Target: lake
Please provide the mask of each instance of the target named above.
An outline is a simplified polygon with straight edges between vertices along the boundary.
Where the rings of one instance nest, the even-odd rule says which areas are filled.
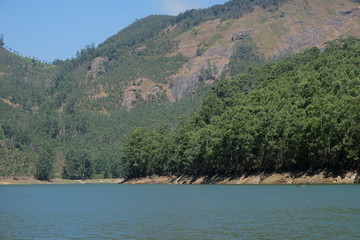
[[[81,185],[12,185],[0,186],[0,239],[360,239],[360,185],[309,185],[305,187],[297,187],[293,185],[129,185],[107,184],[85,184]]]

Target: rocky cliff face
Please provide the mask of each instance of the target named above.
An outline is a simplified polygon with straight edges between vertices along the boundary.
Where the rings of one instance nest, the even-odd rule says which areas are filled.
[[[342,0],[332,1],[322,0],[294,0],[285,4],[275,11],[267,11],[257,6],[254,12],[245,15],[239,19],[233,19],[225,21],[218,19],[206,22],[178,36],[179,48],[170,55],[183,54],[191,59],[184,64],[176,74],[169,77],[169,86],[171,93],[169,100],[178,101],[187,93],[194,93],[201,78],[201,71],[211,65],[216,70],[215,77],[219,76],[226,67],[233,52],[234,43],[241,41],[245,37],[251,37],[265,58],[275,58],[283,56],[289,53],[297,53],[313,46],[323,48],[325,42],[347,36],[360,36],[360,8],[357,2]]]
[[[344,1],[339,3],[337,7],[326,5],[326,3],[321,4],[321,1],[304,1],[305,5],[297,4],[294,8],[298,14],[302,13],[302,19],[293,17],[295,14],[289,16],[288,21],[284,24],[288,32],[278,41],[277,46],[271,56],[282,56],[288,53],[298,52],[312,46],[323,48],[325,42],[338,38],[349,36],[359,36],[359,26],[360,8],[352,3]]]
[[[202,54],[198,56],[194,56],[191,60],[182,66],[178,73],[174,75],[169,77],[170,87],[171,93],[175,102],[181,99],[185,93],[191,92],[195,92],[197,86],[200,79],[203,81],[212,80],[215,78],[219,77],[221,73],[229,62],[232,52],[232,46],[233,44],[229,42],[227,46],[218,42],[211,46]],[[205,71],[211,72],[207,76],[203,76]]]
[[[159,95],[163,94],[167,95],[168,91],[167,87],[163,84],[159,84],[152,81],[146,78],[139,78],[134,81],[126,88],[124,92],[124,96],[122,102],[122,106],[129,110],[133,107],[136,102],[143,101],[148,101],[151,99],[155,99],[159,97]]]
[[[106,65],[109,62],[107,58],[103,57],[97,57],[92,61],[90,69],[87,73],[87,77],[95,79],[98,78],[99,75],[104,74],[107,72]]]

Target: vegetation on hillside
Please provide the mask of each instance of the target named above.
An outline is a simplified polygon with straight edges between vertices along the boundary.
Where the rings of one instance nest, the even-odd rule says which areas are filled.
[[[167,37],[159,34],[165,27],[172,24],[174,17],[168,16],[151,16],[137,21],[107,40],[96,49],[93,43],[78,51],[75,58],[63,61],[55,60],[53,65],[47,65],[30,59],[22,58],[0,47],[0,97],[5,100],[0,102],[1,115],[0,120],[0,176],[33,175],[40,179],[46,180],[53,176],[62,176],[68,178],[88,178],[94,176],[106,177],[119,175],[115,165],[120,157],[123,138],[128,132],[139,126],[158,127],[165,124],[177,125],[179,114],[191,114],[200,103],[202,94],[176,104],[168,104],[161,96],[149,103],[142,102],[143,106],[139,106],[130,112],[125,111],[120,104],[124,87],[137,78],[142,77],[150,78],[155,82],[165,82],[166,77],[176,72],[187,59],[182,56],[164,57],[178,45]],[[106,74],[99,75],[96,80],[86,76],[95,57],[107,57]],[[88,99],[83,89],[89,89],[100,84],[108,85],[109,97],[97,100]],[[83,156],[91,156],[83,171],[78,163]],[[105,107],[111,116],[102,115],[97,113]],[[53,151],[43,150],[50,145]]]
[[[156,36],[164,29],[171,24],[174,20],[174,16],[158,15],[154,15],[138,20],[126,28],[122,30],[117,34],[109,38],[104,42],[96,49],[96,56],[106,56],[112,59],[121,56],[127,49],[146,42],[150,40]]]
[[[22,105],[27,110],[36,105],[38,106],[43,100],[45,94],[45,90],[51,87],[53,77],[57,74],[57,68],[53,66],[44,64],[37,61],[21,57],[2,48],[0,48],[0,86],[1,84],[0,93],[0,97],[8,99],[13,103]]]
[[[234,45],[234,49],[228,65],[227,70],[223,73],[230,76],[234,76],[241,73],[247,72],[250,67],[257,67],[262,65],[265,61],[261,55],[257,47],[250,37],[245,37],[240,41],[239,41]]]
[[[192,118],[173,131],[153,130],[139,127],[128,136],[122,160],[123,170],[126,177],[140,177],[155,174],[186,174],[190,175],[207,174],[231,174],[250,173],[256,171],[300,171],[326,169],[333,172],[339,171],[360,169],[360,98],[359,94],[360,90],[360,39],[348,39],[329,42],[324,52],[314,48],[276,63],[269,64],[259,69],[252,69],[249,73],[220,81],[213,90],[207,94],[201,107]]]
[[[358,167],[358,134],[356,113],[358,64],[353,55],[358,53],[358,40],[350,39],[329,43],[329,47],[322,52],[315,48],[301,55],[291,57],[282,62],[269,64],[258,70],[265,62],[250,35],[233,36],[234,51],[220,81],[218,69],[208,61],[204,61],[198,73],[196,92],[188,93],[180,102],[170,103],[164,91],[169,85],[168,78],[178,72],[190,58],[173,54],[180,46],[182,33],[208,20],[236,18],[254,10],[254,6],[258,5],[268,11],[276,10],[285,0],[233,0],[221,5],[217,5],[210,8],[187,11],[175,17],[154,15],[138,20],[98,46],[90,44],[76,53],[76,58],[54,61],[52,65],[40,63],[34,59],[23,58],[6,50],[0,35],[0,176],[32,175],[39,179],[48,180],[54,176],[75,179],[98,177],[131,177],[155,174],[220,174],[259,171],[295,170],[324,168],[333,169],[352,169]],[[130,112],[123,108],[124,89],[136,85],[136,79],[146,79],[161,90],[153,95],[138,91]],[[222,35],[216,34],[199,45],[196,54],[201,57]],[[207,80],[214,80],[217,84],[211,92],[205,93],[210,87]],[[192,31],[194,38],[198,31]]]
[[[256,5],[267,9],[271,11],[277,10],[280,5],[289,0],[231,0],[222,5],[215,5],[209,8],[201,9],[195,9],[189,10],[179,14],[175,19],[175,23],[180,23],[183,28],[183,30],[187,30],[202,23],[206,21],[215,19],[219,18],[225,20],[232,18],[239,18],[245,14],[253,11]]]
[[[46,157],[42,147],[42,142],[46,141],[46,137],[36,131],[36,122],[33,122],[34,118],[38,113],[46,100],[46,93],[51,87],[53,83],[53,79],[59,69],[54,66],[44,64],[35,60],[21,57],[0,47],[0,141],[0,176],[17,175],[36,175],[45,179],[49,177],[42,174],[40,169],[40,162],[45,163],[44,159],[51,162],[51,159]],[[37,166],[39,167],[37,172],[36,170]],[[46,163],[42,167],[46,167]]]

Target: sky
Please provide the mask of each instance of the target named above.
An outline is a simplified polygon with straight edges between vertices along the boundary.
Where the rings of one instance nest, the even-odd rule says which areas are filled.
[[[25,56],[34,57],[38,59],[50,62],[56,59],[63,60],[74,57],[77,51],[83,48],[88,44],[95,43],[96,46],[104,41],[109,37],[115,34],[138,19],[154,14],[161,14],[176,15],[181,12],[191,9],[205,8],[217,4],[223,4],[227,0],[0,0],[0,33],[4,38],[5,46],[20,53]]]

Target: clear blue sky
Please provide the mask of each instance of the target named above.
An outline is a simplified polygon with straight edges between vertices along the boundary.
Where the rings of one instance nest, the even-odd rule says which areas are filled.
[[[222,4],[227,0],[0,0],[0,34],[4,35],[5,45],[14,50],[18,51],[24,55],[38,58],[42,60],[51,61],[55,59],[64,59],[74,57],[77,50],[83,48],[88,44],[94,43],[97,45],[116,33],[136,20],[152,14],[164,14],[175,15],[186,10],[194,8],[205,8],[217,4]]]

